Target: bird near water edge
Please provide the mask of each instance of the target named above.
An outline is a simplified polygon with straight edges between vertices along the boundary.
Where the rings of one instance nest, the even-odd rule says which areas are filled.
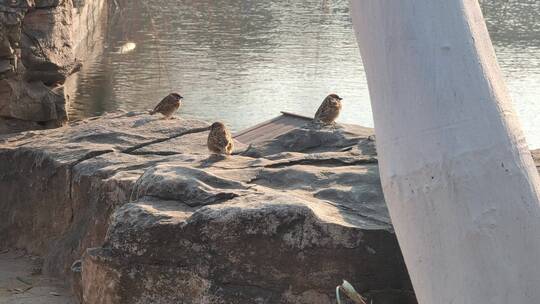
[[[233,139],[231,133],[223,123],[219,122],[215,122],[210,126],[210,131],[208,137],[207,144],[209,151],[215,154],[231,155],[234,147]]]
[[[153,110],[149,111],[149,114],[152,115],[159,113],[165,117],[162,119],[168,119],[173,118],[173,114],[178,110],[181,104],[182,96],[177,93],[171,93],[160,101]]]
[[[341,111],[342,107],[342,101],[343,99],[336,94],[329,94],[323,101],[316,113],[314,117],[314,122],[325,125],[335,125],[335,121],[339,115]]]

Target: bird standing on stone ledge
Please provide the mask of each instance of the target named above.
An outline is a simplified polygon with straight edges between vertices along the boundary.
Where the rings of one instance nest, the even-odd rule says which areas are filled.
[[[154,109],[149,112],[150,115],[154,115],[156,113],[160,113],[165,116],[164,117],[163,119],[167,119],[172,118],[172,116],[178,109],[180,107],[181,101],[183,98],[182,96],[176,93],[171,93],[162,100]]]
[[[342,104],[341,102],[342,98],[335,94],[329,94],[323,101],[319,108],[314,117],[314,123],[321,123],[324,125],[331,125],[335,124],[335,120],[339,115],[342,108]]]
[[[216,154],[222,154],[229,155],[232,153],[234,145],[233,140],[231,134],[224,124],[220,122],[216,122],[211,125],[210,130],[208,137],[207,144],[209,151]]]

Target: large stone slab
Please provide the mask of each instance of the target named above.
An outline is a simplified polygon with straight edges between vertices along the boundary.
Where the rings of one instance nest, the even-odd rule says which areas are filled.
[[[73,123],[68,127],[45,131],[35,131],[0,137],[0,208],[6,212],[0,213],[0,246],[23,247],[45,257],[45,272],[69,278],[72,263],[82,257],[82,272],[73,276],[78,295],[87,303],[334,303],[335,287],[345,278],[376,303],[415,303],[408,277],[382,196],[372,135],[369,129],[314,129],[308,126],[294,130],[273,140],[249,147],[238,143],[237,155],[226,157],[210,156],[205,146],[207,123],[189,119],[160,120],[145,114],[115,113],[98,118]],[[156,144],[140,145],[153,140]]]

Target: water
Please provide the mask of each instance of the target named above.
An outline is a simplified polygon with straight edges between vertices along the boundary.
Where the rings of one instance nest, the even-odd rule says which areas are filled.
[[[117,0],[122,8],[118,13],[111,14],[102,34],[92,40],[97,49],[77,77],[77,89],[71,111],[72,117],[86,117],[117,109],[142,110],[151,108],[163,97],[172,91],[179,91],[185,98],[181,113],[210,121],[222,120],[237,131],[278,115],[281,110],[312,116],[325,95],[334,91],[345,98],[344,111],[339,121],[373,126],[366,82],[348,11],[348,0],[261,1],[249,0],[153,0]],[[530,146],[540,149],[540,122],[535,119],[540,112],[540,0],[490,0],[482,4],[499,60]],[[127,41],[134,41],[138,46],[132,53],[118,54],[119,47]]]

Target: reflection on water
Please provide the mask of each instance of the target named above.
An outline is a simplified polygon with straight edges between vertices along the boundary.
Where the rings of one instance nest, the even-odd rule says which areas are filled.
[[[536,120],[540,113],[540,0],[486,0],[483,8],[491,35],[494,42],[498,60],[503,72],[530,147],[535,148],[540,148],[540,120]]]
[[[340,121],[372,126],[372,121],[367,86],[348,11],[348,0],[263,1],[247,0],[117,0],[121,8],[109,18],[107,29],[96,44],[105,45],[105,49],[86,63],[78,77],[78,88],[71,113],[75,117],[88,117],[115,109],[142,110],[150,108],[171,91],[178,91],[186,98],[180,113],[211,121],[222,120],[236,131],[275,116],[282,110],[312,116],[324,96],[331,92],[337,92],[345,98],[344,111]],[[540,111],[540,0],[490,0],[482,4],[499,60],[531,146],[540,148],[540,123],[534,120]],[[121,54],[117,51],[126,41],[133,41],[138,45],[132,53]]]

